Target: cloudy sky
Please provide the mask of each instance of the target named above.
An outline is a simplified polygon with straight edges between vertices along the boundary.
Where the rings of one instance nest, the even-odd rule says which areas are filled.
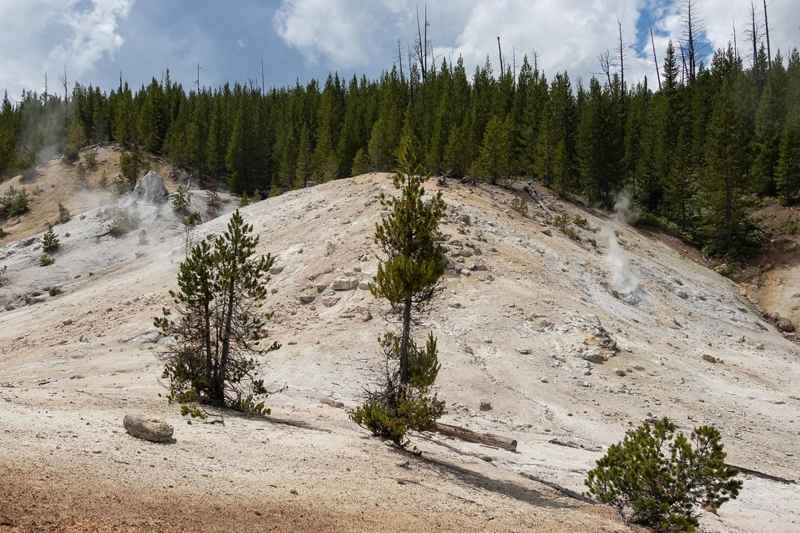
[[[378,74],[396,59],[398,38],[404,49],[414,40],[416,8],[423,0],[155,0],[0,0],[0,18],[4,23],[0,38],[0,90],[7,89],[12,98],[25,89],[42,90],[46,71],[53,89],[66,67],[69,80],[114,87],[120,75],[136,86],[170,68],[173,78],[191,86],[199,62],[202,85],[259,79],[262,57],[268,85],[285,85],[337,71],[348,77],[353,73]],[[566,69],[576,78],[586,79],[599,71],[597,58],[604,50],[615,47],[618,19],[623,26],[628,79],[654,75],[647,28],[653,23],[659,56],[669,38],[680,38],[680,0],[449,0],[429,2],[430,36],[438,60],[463,55],[469,67],[484,62],[488,53],[496,65],[496,37],[501,35],[506,57],[538,54],[540,64],[548,73]],[[750,0],[694,0],[705,25],[705,53],[732,40],[735,26],[741,52],[749,63],[745,33],[748,28]],[[798,0],[768,0],[773,50],[800,46],[800,23]],[[756,0],[760,19],[762,0]]]

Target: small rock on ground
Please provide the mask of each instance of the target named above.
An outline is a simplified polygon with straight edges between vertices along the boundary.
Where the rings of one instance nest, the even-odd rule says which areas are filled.
[[[169,443],[173,442],[173,436],[174,428],[170,425],[163,421],[155,419],[149,419],[141,415],[124,415],[123,424],[128,434],[134,437],[152,442],[161,443]]]

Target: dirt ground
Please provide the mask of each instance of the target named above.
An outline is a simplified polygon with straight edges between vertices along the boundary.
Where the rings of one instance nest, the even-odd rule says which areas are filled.
[[[91,470],[63,467],[52,469],[40,465],[33,466],[0,467],[4,482],[0,487],[0,531],[18,532],[110,531],[117,532],[154,531],[172,532],[289,531],[326,532],[393,531],[517,531],[519,526],[525,525],[537,531],[563,531],[565,526],[584,531],[619,531],[606,509],[575,509],[572,514],[586,514],[582,523],[570,517],[537,519],[535,515],[521,522],[511,522],[501,517],[476,518],[448,511],[409,513],[386,504],[384,508],[343,510],[324,506],[330,502],[298,496],[261,498],[248,496],[211,495],[193,492],[190,488],[170,486],[144,489],[104,478]],[[569,510],[571,505],[564,503],[564,509]]]
[[[685,256],[665,241],[651,238],[618,221],[562,203],[541,190],[542,204],[530,202],[526,217],[512,207],[513,194],[489,186],[439,185],[450,208],[444,228],[451,267],[433,309],[416,326],[421,337],[431,330],[438,336],[442,367],[438,393],[447,403],[445,422],[518,439],[517,453],[425,434],[411,437],[421,456],[404,454],[372,438],[348,420],[346,410],[321,403],[322,399],[352,408],[379,371],[377,336],[395,322],[365,289],[333,290],[337,280],[368,281],[378,268],[372,233],[380,214],[379,193],[392,191],[387,175],[368,175],[293,192],[242,209],[261,237],[260,249],[278,256],[267,306],[275,314],[269,332],[283,347],[259,361],[270,390],[273,420],[253,420],[222,412],[209,423],[186,420],[166,401],[159,354],[166,342],[153,330],[152,319],[166,303],[186,238],[180,227],[146,217],[148,244],[138,244],[136,236],[95,238],[101,221],[92,210],[56,230],[70,235],[52,267],[37,267],[38,244],[11,243],[0,250],[0,263],[9,265],[9,285],[0,289],[0,301],[11,303],[0,315],[0,474],[12,481],[0,490],[0,528],[28,530],[263,530],[307,530],[628,531],[609,508],[584,503],[559,490],[582,492],[585,475],[607,447],[644,418],[670,416],[685,430],[706,422],[720,427],[731,463],[794,480],[800,467],[799,350],[760,317],[732,282]],[[798,486],[747,475],[741,498],[702,518],[704,531],[796,531],[800,526]],[[175,425],[175,445],[154,445],[126,436],[120,420],[128,413],[145,413]],[[222,231],[225,216],[199,225],[192,238]],[[550,222],[558,213],[569,217],[567,233]],[[53,296],[43,289],[54,284],[61,290]]]

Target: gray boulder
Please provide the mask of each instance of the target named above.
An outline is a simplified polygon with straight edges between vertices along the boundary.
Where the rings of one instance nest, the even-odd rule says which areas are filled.
[[[314,293],[308,292],[307,292],[302,294],[298,295],[298,300],[301,304],[305,305],[313,303],[316,297]]]
[[[174,441],[173,436],[174,430],[172,426],[160,420],[154,419],[149,419],[141,415],[125,415],[123,424],[128,434],[136,438],[158,443],[170,443]]]
[[[796,328],[793,322],[787,318],[783,317],[779,317],[776,322],[776,325],[779,330],[786,333],[791,333],[795,332]]]
[[[155,171],[149,171],[141,178],[137,182],[134,188],[134,195],[145,202],[152,204],[160,204],[164,203],[168,200],[169,194],[164,184],[164,178]]]

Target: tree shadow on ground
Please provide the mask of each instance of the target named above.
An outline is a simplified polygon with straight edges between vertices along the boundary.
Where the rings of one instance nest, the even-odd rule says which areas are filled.
[[[252,415],[231,409],[227,408],[214,408],[213,410],[209,410],[209,414],[219,418],[220,422],[223,426],[225,418],[233,418],[247,421],[262,422],[278,425],[287,426],[299,429],[329,433],[333,432],[329,429],[317,426],[301,420],[270,415]]]
[[[509,480],[495,479],[470,469],[442,460],[419,454],[393,446],[392,450],[406,457],[411,457],[422,465],[440,474],[454,478],[460,482],[473,487],[517,500],[521,502],[540,507],[563,509],[577,508],[580,504],[561,501],[552,496],[549,497],[533,489]]]

